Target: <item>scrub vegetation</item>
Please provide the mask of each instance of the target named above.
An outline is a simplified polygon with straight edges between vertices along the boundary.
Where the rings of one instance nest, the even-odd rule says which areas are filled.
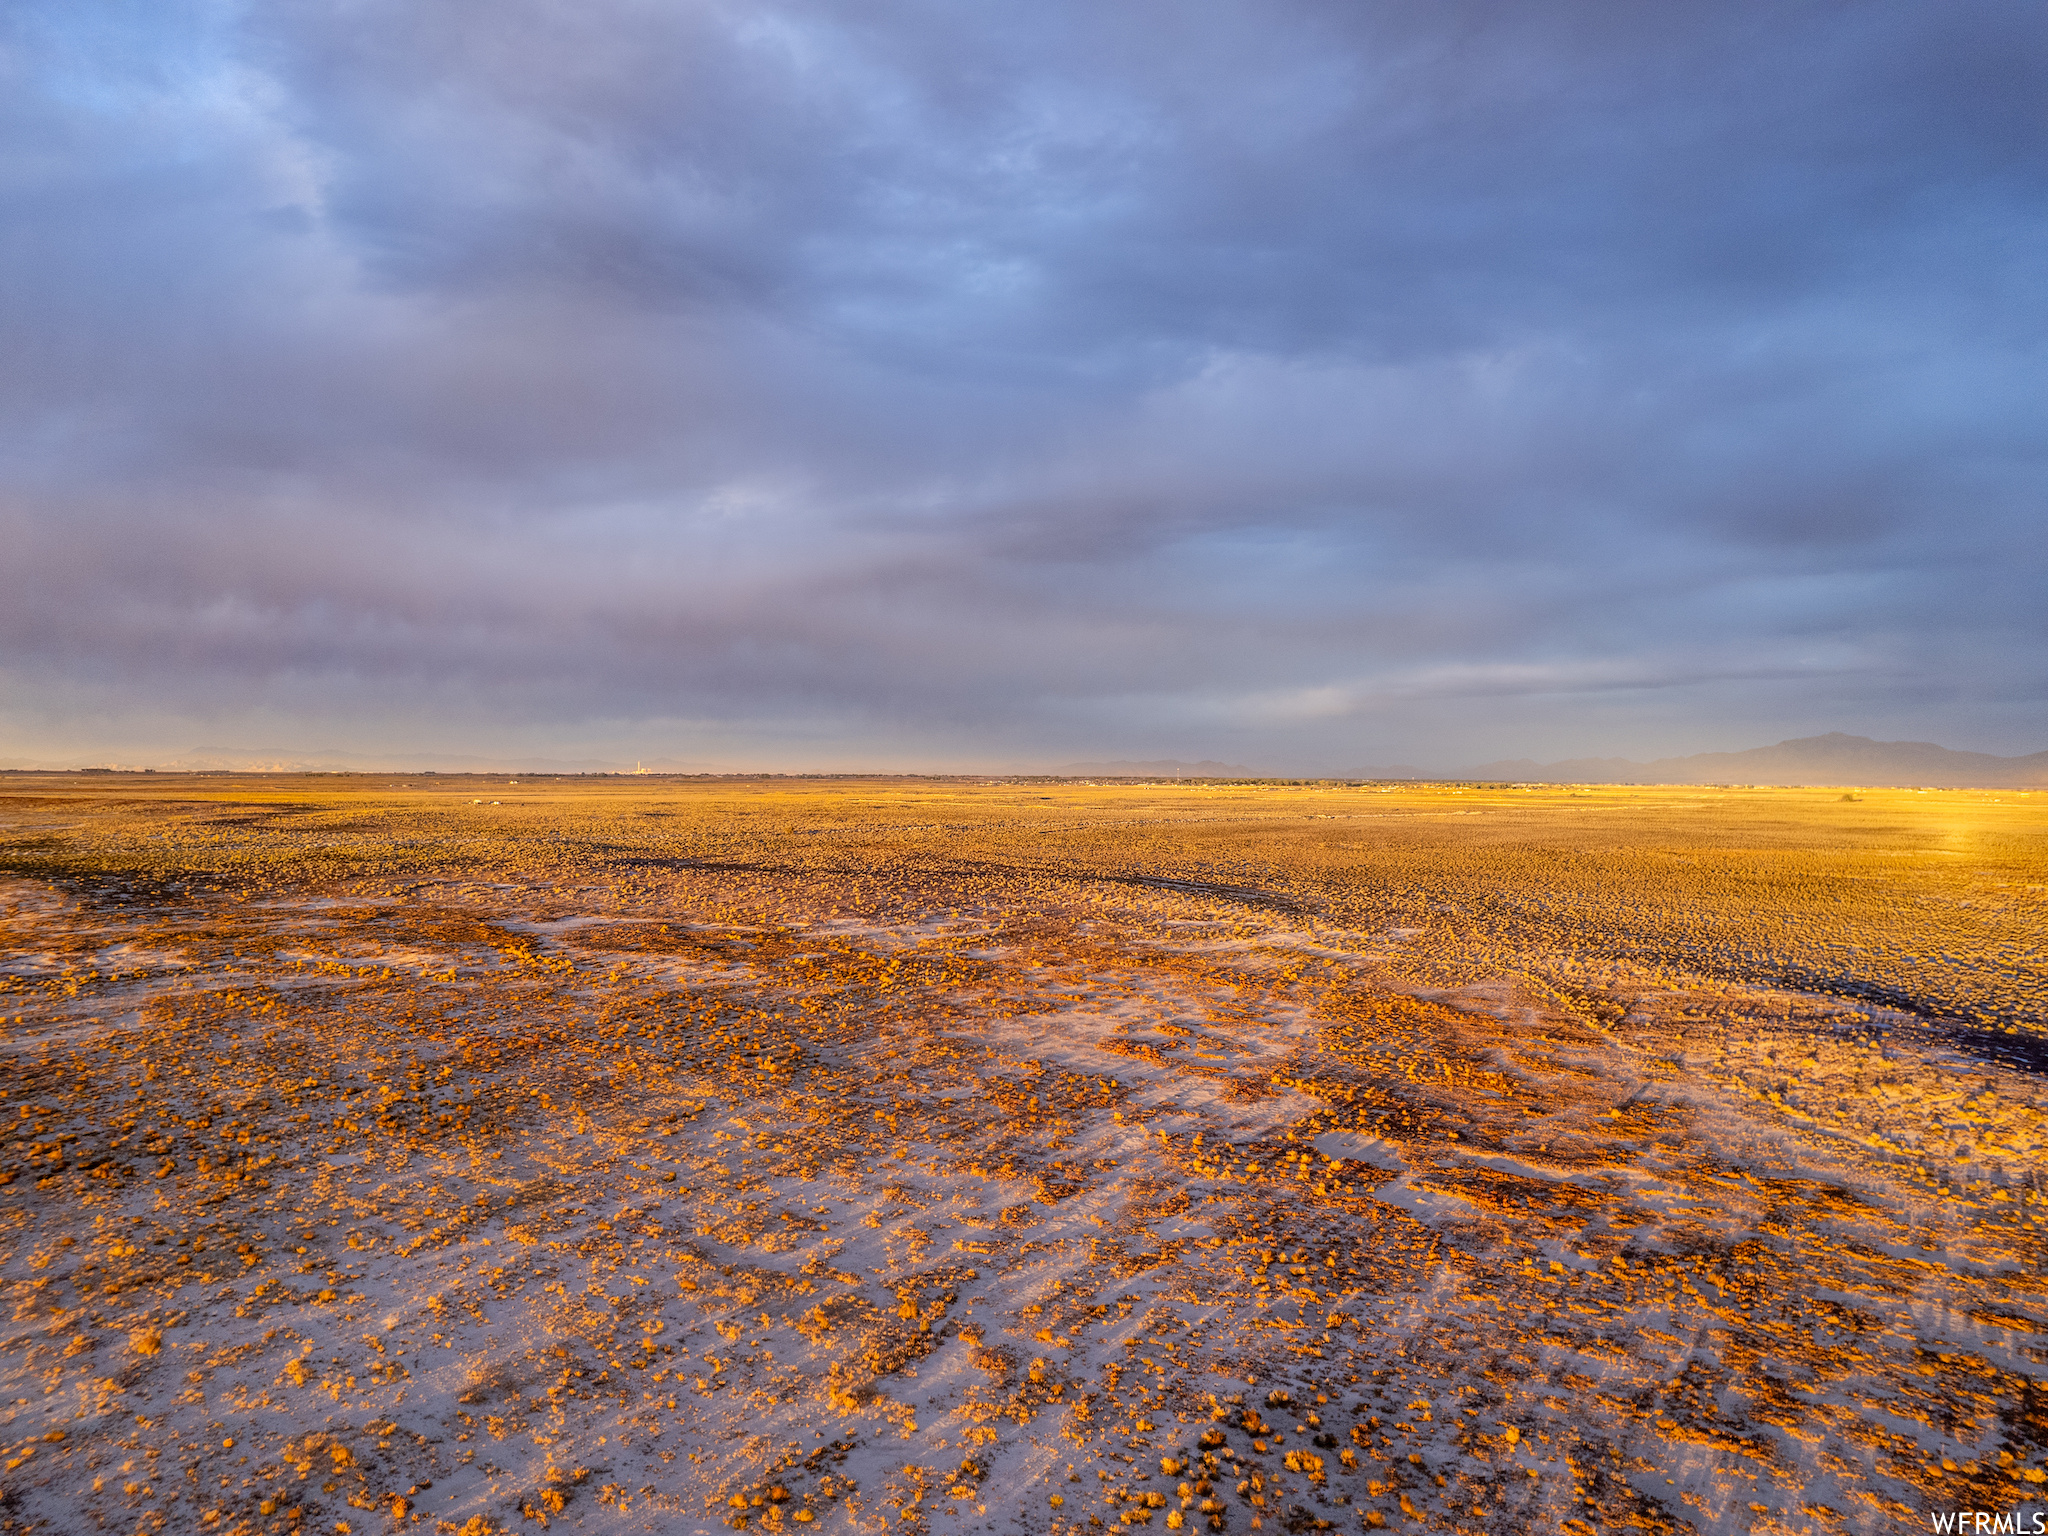
[[[1921,1528],[1929,1509],[2023,1510],[2048,1496],[2047,796],[1986,792],[878,779],[554,779],[14,774],[0,778],[0,1288],[0,1532],[825,1531],[1375,1530],[1825,1532]]]

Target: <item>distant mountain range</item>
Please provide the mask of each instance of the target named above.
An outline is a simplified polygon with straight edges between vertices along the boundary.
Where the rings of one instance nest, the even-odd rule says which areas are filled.
[[[1176,760],[1120,761],[1070,764],[1048,770],[1051,775],[1066,777],[1125,777],[1181,779],[1192,778],[1251,778],[1263,776],[1246,767],[1208,760],[1193,763]]]
[[[1541,765],[1529,759],[1495,761],[1446,777],[1531,782],[1615,783],[1739,783],[1906,787],[2048,788],[2048,751],[2013,757],[1951,750],[1929,742],[1879,742],[1867,737],[1836,732],[1738,752],[1710,752],[1640,763],[1618,758],[1565,760]],[[1384,774],[1389,777],[1423,777],[1411,770]]]

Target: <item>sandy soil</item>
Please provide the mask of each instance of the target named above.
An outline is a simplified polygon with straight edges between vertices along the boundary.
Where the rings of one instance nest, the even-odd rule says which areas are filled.
[[[2048,1102],[2043,1090],[2042,816],[2008,796],[1899,798],[1843,834],[1837,796],[1747,794],[1700,822],[1702,795],[1166,789],[853,783],[795,786],[194,780],[147,786],[16,776],[0,790],[0,1018],[5,1020],[0,1531],[520,1531],[1307,1529],[1830,1531],[1926,1530],[1929,1511],[2048,1508]]]

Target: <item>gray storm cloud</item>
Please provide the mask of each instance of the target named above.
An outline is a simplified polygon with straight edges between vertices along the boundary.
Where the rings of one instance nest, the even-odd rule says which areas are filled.
[[[921,4],[359,3],[20,7],[0,18],[0,757],[169,748],[226,737],[311,748],[618,749],[764,764],[1005,764],[1181,754],[1319,772],[1372,762],[1704,750],[1837,727],[2016,753],[2048,741],[2042,546],[2048,21],[2032,6],[1058,5],[1005,14]]]

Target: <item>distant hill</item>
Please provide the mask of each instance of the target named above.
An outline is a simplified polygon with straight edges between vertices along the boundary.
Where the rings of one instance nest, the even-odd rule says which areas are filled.
[[[2016,757],[1957,751],[1926,742],[1879,742],[1870,738],[1836,732],[1743,751],[1704,753],[1639,763],[1619,758],[1588,758],[1541,764],[1529,759],[1495,761],[1446,777],[1535,782],[1615,783],[1734,783],[2013,788],[2048,787],[2048,751]]]
[[[1211,778],[1253,778],[1262,776],[1247,767],[1206,760],[1192,763],[1175,760],[1159,761],[1120,761],[1069,764],[1049,770],[1052,775],[1068,777]]]

